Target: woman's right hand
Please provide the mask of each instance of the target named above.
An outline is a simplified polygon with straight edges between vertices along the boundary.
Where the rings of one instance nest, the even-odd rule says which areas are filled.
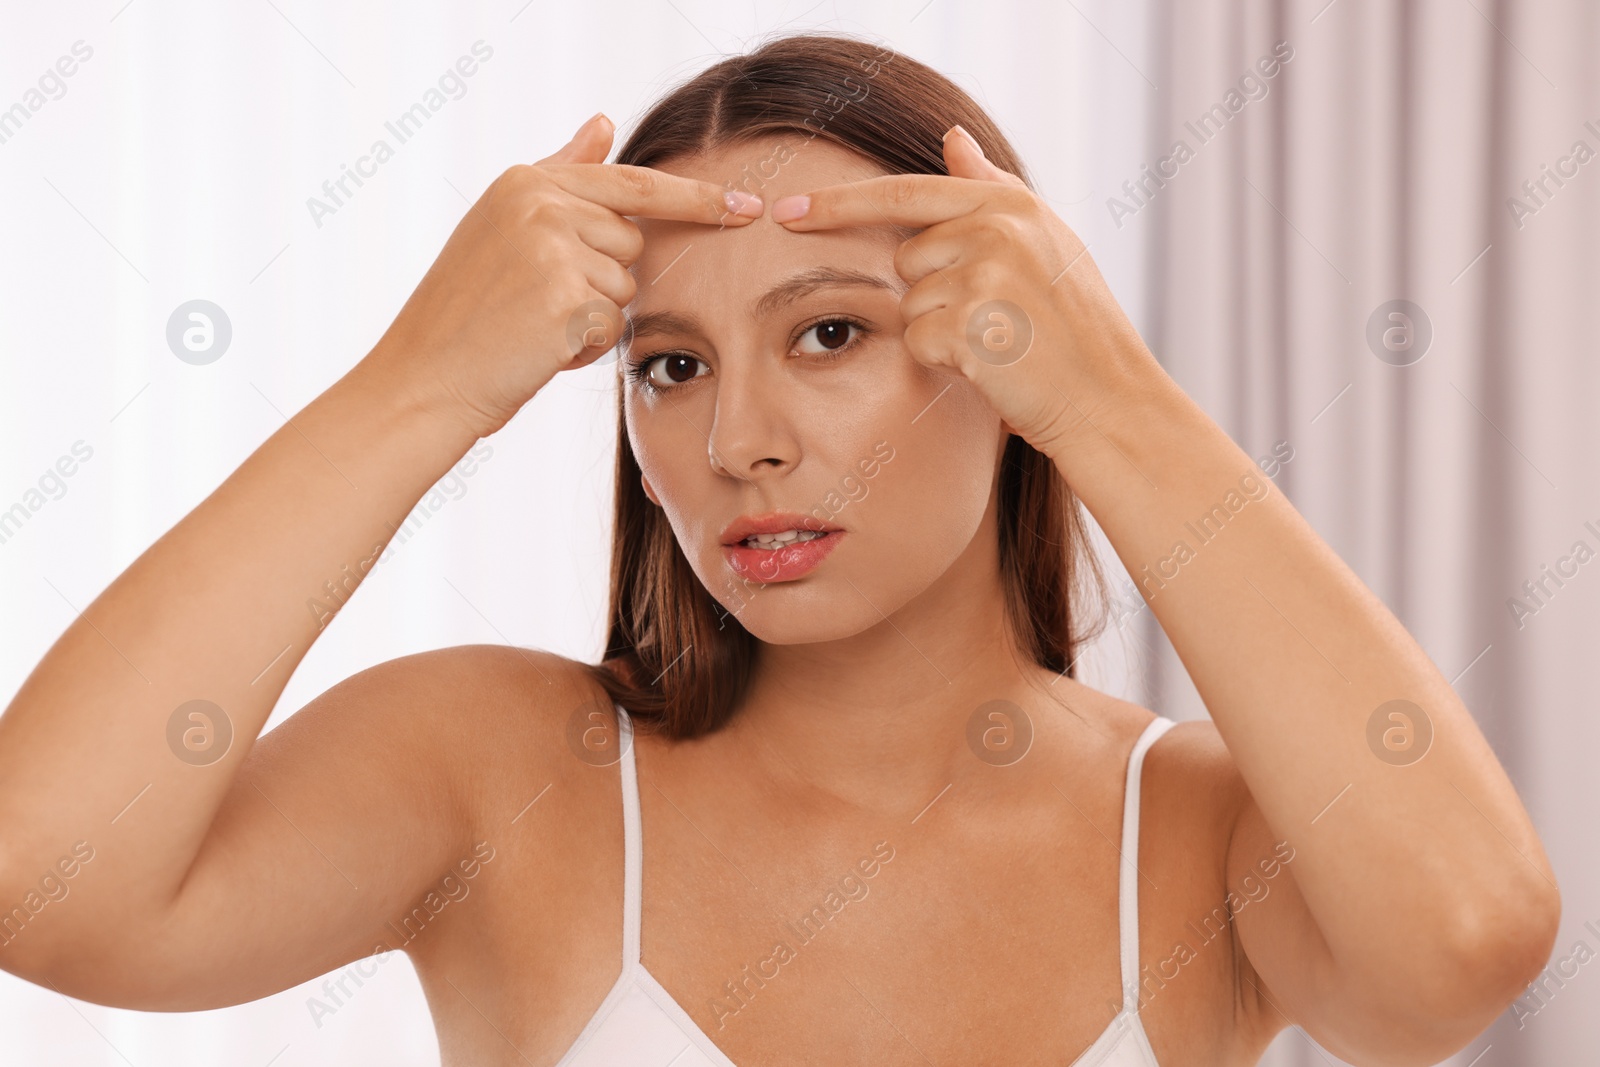
[[[366,361],[425,390],[427,400],[464,420],[481,438],[498,430],[556,373],[591,363],[614,345],[621,332],[621,309],[633,299],[637,284],[628,269],[642,252],[643,236],[629,215],[723,226],[746,224],[763,213],[762,201],[745,193],[727,193],[718,185],[642,167],[605,164],[614,131],[610,121],[598,112],[556,153],[531,165],[515,165],[497,178],[461,220],[437,258]]]

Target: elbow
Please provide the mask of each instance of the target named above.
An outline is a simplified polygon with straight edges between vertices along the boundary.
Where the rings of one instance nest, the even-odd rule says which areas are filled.
[[[1446,983],[1452,1003],[1440,1006],[1442,1014],[1470,1021],[1473,1027],[1463,1044],[1486,1028],[1537,980],[1549,963],[1555,945],[1561,914],[1561,897],[1556,885],[1530,869],[1527,878],[1503,893],[1480,900],[1476,906],[1459,911],[1446,957],[1451,979]]]

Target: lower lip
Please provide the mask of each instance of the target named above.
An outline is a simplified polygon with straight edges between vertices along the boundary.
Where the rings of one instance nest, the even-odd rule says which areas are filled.
[[[762,549],[746,547],[742,543],[721,546],[731,568],[741,576],[755,581],[772,582],[792,580],[804,576],[820,565],[842,538],[844,531],[830,531],[822,536],[776,549]]]

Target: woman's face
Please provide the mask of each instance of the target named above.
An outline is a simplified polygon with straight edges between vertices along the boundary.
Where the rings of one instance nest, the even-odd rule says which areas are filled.
[[[997,583],[991,499],[1007,430],[971,385],[956,371],[923,367],[904,348],[898,303],[906,287],[892,261],[905,232],[887,226],[793,234],[767,216],[735,229],[639,218],[645,251],[632,268],[639,290],[626,312],[636,332],[621,359],[627,432],[650,500],[661,506],[692,568],[710,593],[757,638],[776,645],[846,638],[879,623],[936,587],[972,589],[969,579]],[[768,210],[777,198],[884,173],[864,158],[822,139],[779,133],[699,156],[668,161],[657,168],[761,195]],[[724,546],[725,532],[742,518],[765,518],[776,511],[804,517],[783,527],[837,530],[816,543],[768,549]]]

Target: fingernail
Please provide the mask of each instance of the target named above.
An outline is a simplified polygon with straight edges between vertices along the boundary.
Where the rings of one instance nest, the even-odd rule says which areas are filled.
[[[782,197],[774,203],[772,210],[772,217],[774,221],[781,222],[793,221],[806,215],[810,206],[810,199],[808,195]]]
[[[961,135],[982,155],[983,151],[981,146],[973,135],[963,127],[958,125],[956,129],[960,130]]]
[[[729,211],[736,215],[751,217],[758,217],[762,214],[763,202],[759,197],[745,193],[731,190],[724,193],[724,199]]]

